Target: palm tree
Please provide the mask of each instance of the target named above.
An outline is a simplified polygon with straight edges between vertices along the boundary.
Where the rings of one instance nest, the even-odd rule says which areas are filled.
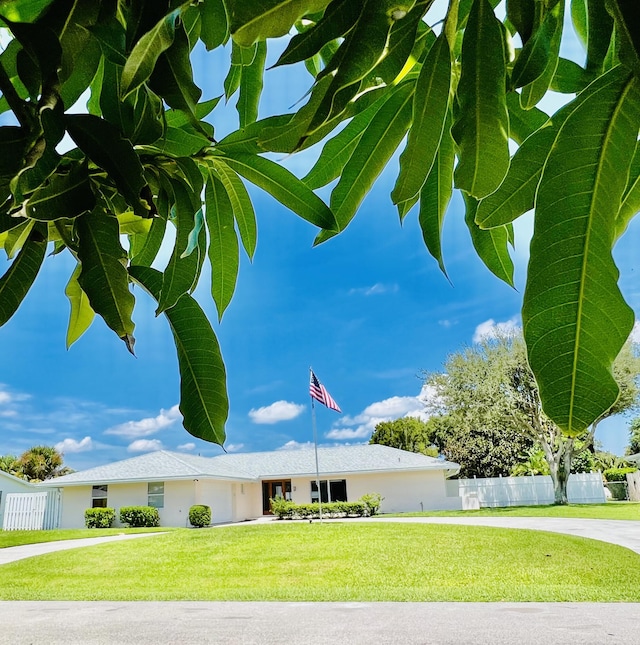
[[[22,477],[22,475],[18,458],[16,456],[8,454],[9,455],[0,455],[0,470],[15,476]]]
[[[49,446],[35,446],[23,453],[18,460],[19,466],[26,479],[30,481],[41,481],[62,475],[68,473],[69,469],[63,466],[63,455],[53,447]]]

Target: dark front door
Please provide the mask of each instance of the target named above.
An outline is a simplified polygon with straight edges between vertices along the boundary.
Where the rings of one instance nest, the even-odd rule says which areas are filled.
[[[289,500],[291,499],[291,480],[274,480],[270,481],[263,481],[262,485],[263,497],[263,514],[272,514],[270,502],[271,499],[282,498]]]

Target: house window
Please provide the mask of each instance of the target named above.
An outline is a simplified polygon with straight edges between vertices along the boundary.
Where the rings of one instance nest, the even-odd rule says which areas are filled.
[[[346,480],[343,479],[339,480],[320,480],[321,501],[324,503],[336,501],[348,501],[347,497]],[[317,483],[315,480],[311,482],[311,502],[318,502],[318,490]]]
[[[107,507],[107,499],[108,485],[98,485],[92,487],[92,508],[102,508]]]
[[[156,508],[164,508],[164,482],[149,482],[148,485],[148,506]]]

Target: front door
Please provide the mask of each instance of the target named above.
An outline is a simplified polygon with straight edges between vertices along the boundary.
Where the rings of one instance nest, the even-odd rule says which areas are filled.
[[[262,481],[263,503],[263,514],[267,515],[272,514],[270,501],[271,499],[282,498],[289,500],[291,499],[291,480],[274,480],[270,481]]]

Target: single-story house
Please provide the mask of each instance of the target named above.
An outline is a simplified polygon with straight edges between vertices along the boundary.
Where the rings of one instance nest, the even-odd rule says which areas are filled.
[[[148,505],[158,508],[162,526],[188,527],[188,509],[196,503],[211,506],[213,523],[241,521],[270,513],[269,499],[281,496],[299,503],[317,501],[316,465],[314,449],[284,451],[226,454],[210,458],[166,451],[159,451],[56,478],[54,485],[62,491],[61,528],[84,527],[84,513],[87,508],[102,506],[114,507],[117,515],[121,506]],[[317,449],[322,501],[353,501],[368,493],[380,493],[383,497],[381,512],[397,512],[433,509],[461,509],[461,498],[447,496],[445,479],[457,473],[460,467],[454,463],[381,445],[358,445]]]

